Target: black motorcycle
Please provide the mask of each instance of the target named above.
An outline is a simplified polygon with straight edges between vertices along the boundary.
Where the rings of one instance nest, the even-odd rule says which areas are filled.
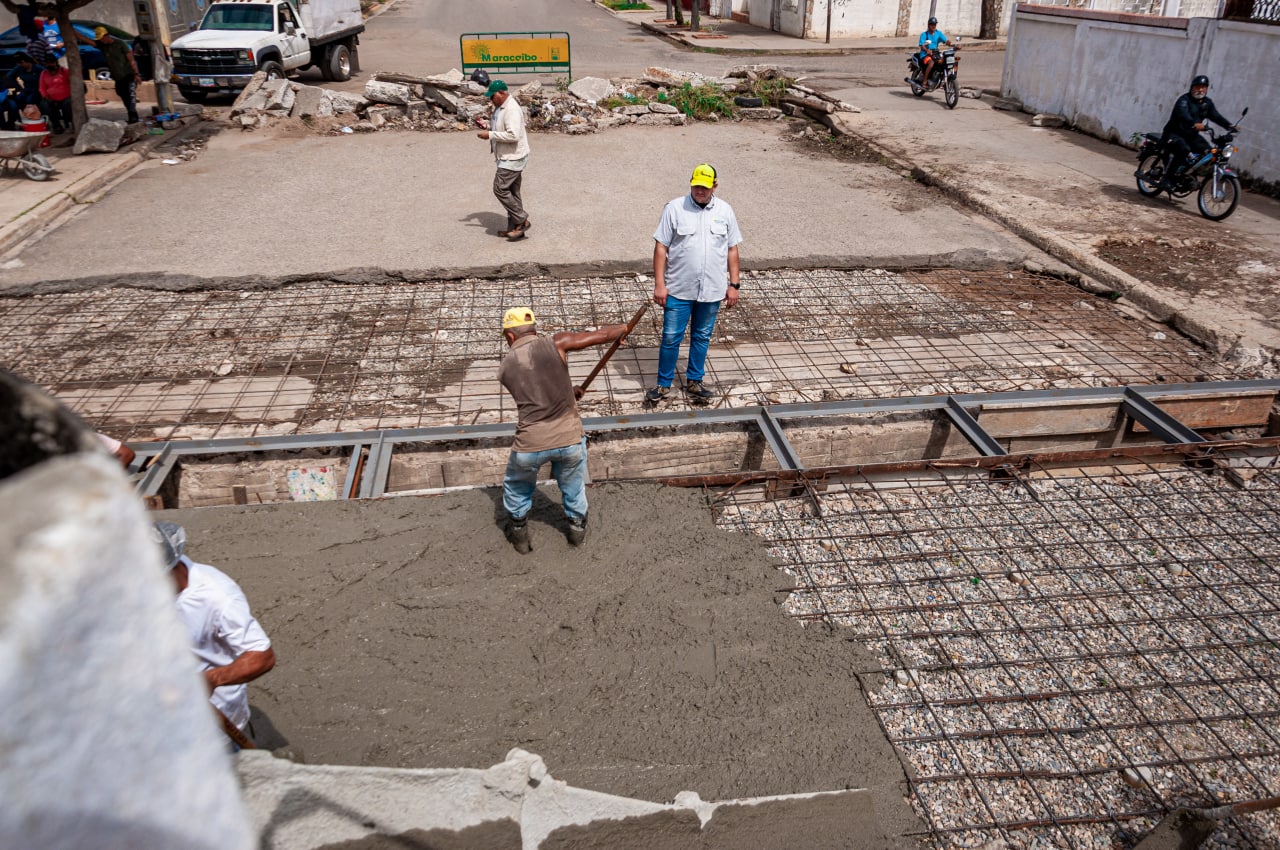
[[[923,79],[923,67],[917,51],[909,54],[908,64],[909,76],[903,79],[911,86],[914,95],[918,97],[943,86],[946,105],[953,109],[958,103],[958,78],[957,80],[959,39],[954,42],[947,42],[947,48],[943,50],[931,50],[932,61],[928,80]]]
[[[1213,221],[1220,221],[1231,215],[1237,207],[1241,191],[1238,178],[1229,165],[1232,155],[1239,150],[1232,144],[1236,135],[1232,131],[1218,136],[1210,129],[1211,149],[1188,164],[1181,172],[1167,179],[1168,172],[1172,170],[1171,157],[1177,155],[1161,143],[1162,133],[1144,133],[1137,155],[1139,162],[1135,175],[1139,192],[1146,197],[1154,197],[1166,191],[1173,197],[1182,198],[1198,190],[1197,205],[1202,216]],[[1248,113],[1247,107],[1242,113],[1242,117]]]

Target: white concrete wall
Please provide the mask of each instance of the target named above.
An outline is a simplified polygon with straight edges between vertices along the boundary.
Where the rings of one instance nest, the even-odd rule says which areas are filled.
[[[827,36],[827,12],[830,5],[832,38],[897,37],[900,7],[898,0],[802,0],[810,5],[805,23],[804,38],[822,40]],[[981,4],[975,0],[937,0],[935,13],[940,22],[940,28],[950,36],[974,37],[979,32],[981,23]],[[907,36],[915,38],[926,28],[930,10],[930,0],[911,0],[906,25]],[[772,0],[749,0],[753,15],[751,24],[768,27],[768,10]],[[1000,11],[1001,20],[999,31],[1002,35],[1007,32],[1015,4],[1012,0],[1005,0]],[[758,23],[755,15],[758,10],[762,22]]]
[[[1017,13],[1006,51],[1002,91],[1035,111],[1061,114],[1082,131],[1126,145],[1134,133],[1160,132],[1177,98],[1188,89],[1190,80],[1196,73],[1207,73],[1213,82],[1210,95],[1224,116],[1236,120],[1247,105],[1251,109],[1236,143],[1240,150],[1234,161],[1238,169],[1266,181],[1280,181],[1280,91],[1273,64],[1259,58],[1280,55],[1280,27],[1209,19],[1142,18],[1137,16],[1022,6]]]
[[[767,30],[776,29],[777,32],[802,38],[802,28],[807,7],[813,0],[748,0],[746,9],[748,13],[750,24]],[[775,29],[772,25],[772,14],[775,4],[779,11],[779,24]]]

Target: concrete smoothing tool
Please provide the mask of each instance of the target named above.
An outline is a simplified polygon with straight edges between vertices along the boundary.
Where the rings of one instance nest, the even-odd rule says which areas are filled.
[[[581,399],[591,382],[603,368],[611,357],[634,329],[652,302],[646,301],[633,317],[627,325],[626,330],[619,338],[615,340],[600,360],[580,385],[575,388],[575,398]]]
[[[1217,829],[1220,824],[1235,815],[1280,808],[1280,796],[1202,809],[1178,808],[1163,818],[1150,833],[1135,846],[1133,850],[1194,850]]]

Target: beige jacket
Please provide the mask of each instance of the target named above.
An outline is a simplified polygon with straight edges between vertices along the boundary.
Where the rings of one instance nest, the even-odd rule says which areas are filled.
[[[525,112],[512,94],[502,106],[495,110],[491,122],[489,137],[496,161],[519,161],[528,157],[530,150],[525,125]]]

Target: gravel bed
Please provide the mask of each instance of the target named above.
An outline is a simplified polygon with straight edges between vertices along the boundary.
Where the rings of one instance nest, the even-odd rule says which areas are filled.
[[[826,618],[849,629],[870,648],[885,670],[868,682],[878,720],[915,775],[913,803],[939,847],[975,847],[996,840],[1010,847],[1116,848],[1130,846],[1174,806],[1211,806],[1280,794],[1280,483],[1274,457],[1245,487],[1177,466],[1070,470],[1014,483],[976,479],[871,483],[858,479],[822,494],[820,518],[808,499],[760,501],[760,493],[736,491],[718,506],[718,522],[762,536],[795,585],[785,609],[802,620]],[[1219,828],[1206,846],[1226,848],[1280,848],[1280,817],[1267,813],[1236,817]]]
[[[510,422],[515,409],[495,381],[504,346],[497,325],[506,306],[531,304],[545,332],[627,321],[652,295],[649,275],[626,274],[572,279],[541,277],[397,282],[352,286],[337,282],[302,282],[268,288],[165,291],[124,287],[86,292],[0,298],[0,363],[57,394],[93,424],[126,440],[191,439]],[[721,314],[708,362],[709,378],[725,406],[958,393],[1108,386],[1248,377],[1153,323],[1134,320],[1103,299],[1085,296],[1066,283],[1021,272],[858,270],[746,270],[743,302]],[[652,309],[583,399],[584,414],[618,416],[643,410],[643,390],[653,382],[662,312]],[[600,355],[586,350],[570,359],[574,376],[585,377]]]

